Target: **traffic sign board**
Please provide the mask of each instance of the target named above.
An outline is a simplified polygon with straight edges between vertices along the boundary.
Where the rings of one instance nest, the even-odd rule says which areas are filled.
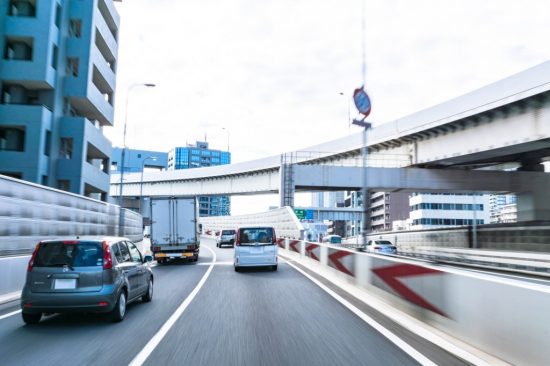
[[[368,95],[362,86],[361,88],[358,88],[354,90],[353,95],[354,102],[356,107],[358,111],[366,117],[370,114],[371,110],[371,103],[370,99]]]
[[[302,220],[306,219],[306,210],[304,209],[296,209],[295,207],[294,212],[296,216],[299,220]]]

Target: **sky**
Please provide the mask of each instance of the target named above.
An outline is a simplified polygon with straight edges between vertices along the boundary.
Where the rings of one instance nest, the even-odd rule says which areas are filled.
[[[349,126],[348,110],[355,116],[351,93],[362,84],[362,44],[365,39],[366,76],[365,87],[372,99],[372,112],[369,118],[375,126],[413,113],[461,95],[550,59],[547,37],[550,33],[550,0],[509,1],[505,0],[381,0],[365,1],[365,33],[362,32],[362,0],[200,0],[124,0],[116,5],[121,17],[115,110],[115,126],[104,131],[115,146],[122,146],[123,119],[127,118],[128,128],[126,143],[129,148],[164,151],[206,138],[212,148],[231,150],[233,162],[241,162],[297,150],[357,132],[357,127]],[[278,205],[276,196],[232,197],[233,214],[265,211],[269,205]],[[129,86],[137,83],[155,83],[155,88],[136,87],[128,94]],[[298,204],[307,204],[307,197],[297,198]]]

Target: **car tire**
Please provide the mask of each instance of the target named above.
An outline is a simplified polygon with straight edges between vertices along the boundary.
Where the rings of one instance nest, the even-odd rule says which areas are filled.
[[[271,270],[273,271],[277,271],[278,267],[278,265],[273,265],[275,266],[271,266]]]
[[[149,280],[148,286],[146,292],[142,297],[142,301],[145,302],[149,302],[152,300],[153,294],[153,281],[154,280],[150,279]]]
[[[240,268],[236,266],[234,266],[234,268],[235,272],[239,272],[240,270]]]
[[[42,313],[28,313],[22,312],[22,316],[23,320],[25,323],[30,325],[39,323],[41,319],[42,315]]]
[[[162,265],[166,262],[165,261],[164,259],[159,259],[161,258],[157,259],[157,263],[158,265]]]
[[[117,301],[113,310],[111,314],[111,319],[116,322],[119,322],[123,320],[125,316],[126,312],[126,305],[127,303],[126,292],[123,290],[119,293]]]

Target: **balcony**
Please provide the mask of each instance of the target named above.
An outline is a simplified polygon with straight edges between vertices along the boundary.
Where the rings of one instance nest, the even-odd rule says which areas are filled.
[[[67,77],[64,82],[65,84],[65,95],[75,109],[78,116],[87,118],[91,120],[98,120],[101,125],[105,125],[112,126],[114,117],[114,107],[106,100],[104,96],[92,82],[84,82],[83,77]]]

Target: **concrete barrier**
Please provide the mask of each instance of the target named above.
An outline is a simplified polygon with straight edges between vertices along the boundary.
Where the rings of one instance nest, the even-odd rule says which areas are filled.
[[[12,254],[23,254],[30,253],[38,241],[51,238],[84,235],[94,235],[125,236],[134,241],[141,241],[143,237],[141,216],[133,211],[123,209],[123,233],[118,233],[119,211],[119,206],[51,188],[4,176],[0,175],[0,256]]]
[[[290,207],[283,207],[281,208],[272,210],[265,212],[254,214],[230,216],[204,217],[199,218],[199,222],[202,226],[202,231],[212,230],[213,232],[228,229],[235,229],[242,226],[251,225],[258,226],[260,225],[271,226],[275,228],[277,236],[299,239],[303,236],[304,228]]]
[[[418,319],[476,348],[512,364],[547,365],[550,358],[550,328],[549,323],[550,287],[529,282],[423,264],[409,260],[362,253],[332,245],[287,239],[281,254],[295,259],[309,268],[323,275],[330,280],[339,279],[383,300],[390,306],[397,308]]]

